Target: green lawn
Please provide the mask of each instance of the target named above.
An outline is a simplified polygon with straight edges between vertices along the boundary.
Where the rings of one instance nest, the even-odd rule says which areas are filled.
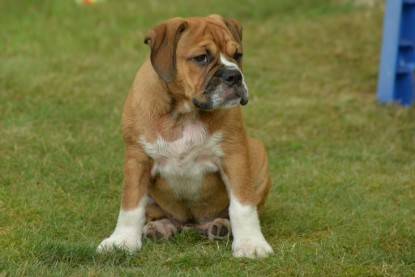
[[[110,0],[92,7],[79,6],[73,1],[0,1],[0,276],[168,276],[172,275],[189,276],[415,276],[415,109],[376,104],[376,88],[383,10],[380,4],[373,7],[354,5],[345,0],[184,1],[144,1]],[[229,242],[211,242],[201,238],[194,231],[186,231],[166,243],[146,242],[142,250],[131,256],[121,253],[97,255],[95,249],[99,242],[113,231],[120,204],[124,147],[120,127],[122,106],[137,69],[149,55],[149,48],[142,43],[145,32],[159,22],[175,16],[207,15],[217,13],[238,19],[244,27],[244,69],[251,96],[251,102],[243,108],[246,126],[250,134],[263,140],[269,152],[273,187],[261,218],[264,234],[274,249],[275,255],[258,260],[232,258]]]

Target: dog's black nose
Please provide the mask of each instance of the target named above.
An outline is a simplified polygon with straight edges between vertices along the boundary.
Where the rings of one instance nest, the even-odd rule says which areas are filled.
[[[232,69],[228,70],[224,70],[222,74],[223,82],[229,86],[240,86],[242,83],[242,75],[240,71],[236,69]]]

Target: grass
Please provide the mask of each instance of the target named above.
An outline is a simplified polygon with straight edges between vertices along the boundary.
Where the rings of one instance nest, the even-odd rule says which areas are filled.
[[[339,0],[290,1],[157,1],[108,1],[92,7],[77,6],[73,1],[39,1],[27,2],[0,0],[0,235],[0,276],[171,276],[286,276],[413,276],[415,271],[415,109],[377,104],[375,98],[383,10],[381,4],[370,8]],[[244,25],[245,73],[252,97],[249,105],[243,108],[248,133],[264,140],[269,152],[273,187],[261,219],[264,233],[274,249],[276,255],[260,260],[236,259],[231,256],[230,242],[211,242],[201,239],[194,231],[186,231],[167,243],[146,242],[141,252],[129,256],[122,252],[97,256],[95,249],[99,242],[113,231],[119,207],[122,179],[123,143],[120,128],[120,116],[123,103],[136,71],[150,53],[142,41],[145,32],[158,22],[174,16],[206,15],[216,12],[237,19]]]

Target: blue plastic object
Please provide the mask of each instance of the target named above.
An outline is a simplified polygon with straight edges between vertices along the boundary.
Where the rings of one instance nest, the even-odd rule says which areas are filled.
[[[379,102],[384,103],[394,102],[407,106],[414,104],[415,86],[415,0],[387,0],[384,18],[383,34],[377,96]]]

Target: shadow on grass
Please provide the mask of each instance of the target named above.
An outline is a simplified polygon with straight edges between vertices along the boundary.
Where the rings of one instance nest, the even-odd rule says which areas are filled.
[[[59,242],[48,242],[44,243],[36,243],[34,250],[34,254],[39,262],[47,266],[52,266],[60,263],[64,263],[70,266],[89,265],[100,265],[121,266],[126,267],[131,266],[132,257],[135,257],[120,249],[114,249],[112,252],[100,254],[96,253],[96,246],[76,244],[77,243]]]
[[[202,238],[196,230],[185,230],[169,241],[164,241],[144,240],[143,248],[134,254],[130,254],[120,249],[115,248],[111,251],[107,253],[96,253],[97,245],[90,245],[83,243],[56,241],[42,241],[36,242],[33,248],[33,255],[38,262],[43,265],[52,268],[58,265],[64,264],[69,267],[96,266],[104,266],[130,268],[135,268],[144,264],[152,264],[160,266],[169,266],[178,267],[188,265],[203,267],[208,265],[212,266],[217,257],[226,258],[232,258],[229,243],[231,241],[210,241]]]

